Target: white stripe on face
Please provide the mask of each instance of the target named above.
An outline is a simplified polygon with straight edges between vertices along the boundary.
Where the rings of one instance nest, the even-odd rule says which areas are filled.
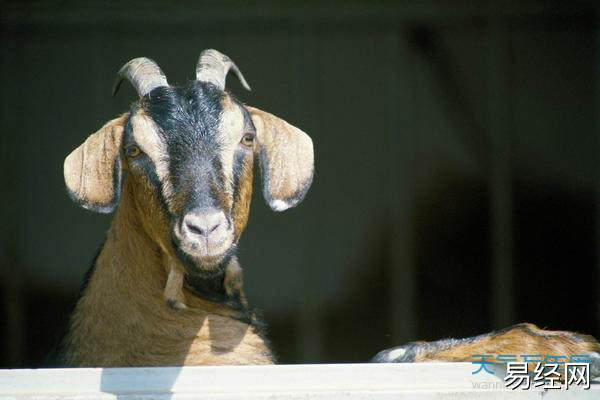
[[[136,143],[140,148],[152,161],[155,167],[156,173],[162,184],[162,193],[170,209],[169,200],[173,194],[173,190],[169,177],[169,156],[166,143],[158,132],[158,128],[152,119],[142,111],[138,111],[131,119],[133,137]]]
[[[229,195],[233,195],[233,166],[235,151],[244,133],[244,115],[240,107],[232,101],[230,97],[226,96],[222,102],[223,112],[222,110],[217,134],[222,147],[220,156],[225,178],[226,191]]]

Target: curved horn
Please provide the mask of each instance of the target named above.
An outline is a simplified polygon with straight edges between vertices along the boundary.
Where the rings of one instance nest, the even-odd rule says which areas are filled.
[[[153,60],[143,57],[133,59],[125,64],[119,71],[113,89],[113,96],[116,94],[123,80],[126,79],[133,85],[140,97],[143,97],[155,88],[168,85],[166,77],[158,65]]]
[[[235,64],[230,58],[214,49],[208,49],[201,53],[196,66],[196,79],[199,81],[212,83],[222,90],[225,88],[225,82],[227,74],[230,69],[236,74],[242,85],[246,89],[250,91],[251,89],[241,72]]]

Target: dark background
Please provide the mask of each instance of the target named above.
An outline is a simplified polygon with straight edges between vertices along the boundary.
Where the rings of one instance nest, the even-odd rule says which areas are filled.
[[[233,58],[254,89],[246,93],[232,76],[227,86],[245,102],[278,115],[311,134],[315,144],[316,174],[312,189],[300,207],[278,215],[269,210],[256,189],[249,226],[239,246],[250,303],[264,310],[271,338],[282,362],[365,362],[380,349],[413,340],[472,335],[525,320],[552,329],[569,329],[600,336],[599,289],[600,121],[600,36],[598,13],[593,1],[440,1],[430,0],[361,2],[143,1],[114,4],[97,1],[43,1],[1,2],[0,211],[0,367],[40,367],[60,337],[84,275],[112,218],[79,209],[65,194],[62,172],[63,158],[106,121],[125,111],[136,96],[129,86],[113,99],[109,94],[117,70],[132,57],[147,56],[157,61],[173,84],[192,80],[199,51],[214,47]]]

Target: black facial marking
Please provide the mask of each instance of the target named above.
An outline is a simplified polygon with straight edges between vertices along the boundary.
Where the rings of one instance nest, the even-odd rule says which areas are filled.
[[[234,102],[240,106],[242,110],[244,121],[244,128],[247,134],[248,133],[255,133],[256,130],[250,115],[249,111],[236,99],[234,99]]]
[[[233,188],[234,192],[233,195],[233,199],[234,203],[237,201],[238,197],[240,178],[242,174],[243,170],[244,162],[246,155],[244,151],[240,149],[237,149],[234,155],[233,166]]]
[[[219,155],[222,144],[219,139],[218,129],[223,109],[221,103],[226,94],[212,85],[199,82],[192,82],[184,87],[159,87],[143,98],[141,104],[147,115],[153,119],[166,145],[169,158],[169,173],[174,193],[184,192],[190,208],[201,207],[215,207],[219,204],[214,192],[214,187],[223,188],[223,173]]]
[[[131,162],[135,164],[144,171],[145,176],[148,180],[153,190],[155,197],[158,201],[163,211],[169,219],[173,220],[175,217],[170,211],[163,193],[163,183],[158,176],[154,163],[144,154],[143,154]],[[130,123],[131,117],[125,127],[124,141],[125,145],[124,147],[135,143],[133,139],[132,129],[133,129]],[[131,110],[131,115],[138,110],[137,109]]]
[[[158,200],[160,205],[162,209],[170,220],[174,220],[175,216],[171,212],[167,204],[167,200],[163,194],[163,184],[159,178],[157,174],[156,169],[153,163],[146,159],[142,161],[142,167],[148,180],[152,186],[155,195]]]

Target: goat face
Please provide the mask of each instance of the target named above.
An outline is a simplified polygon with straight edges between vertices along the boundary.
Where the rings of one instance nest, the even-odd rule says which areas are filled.
[[[210,274],[218,271],[222,261],[230,256],[247,222],[252,189],[254,157],[258,158],[261,166],[264,197],[274,210],[279,211],[294,206],[302,200],[312,181],[313,161],[312,142],[306,134],[277,117],[254,108],[245,106],[224,90],[225,73],[232,67],[246,87],[245,81],[233,63],[220,53],[212,50],[203,52],[198,63],[197,80],[184,87],[170,87],[157,65],[147,59],[132,60],[120,71],[120,76],[127,78],[136,86],[141,97],[131,108],[128,114],[110,122],[71,154],[65,161],[65,178],[70,196],[85,208],[102,212],[111,212],[117,205],[123,189],[133,201],[140,224],[165,254],[178,258],[190,273]],[[146,75],[140,79],[140,69]]]
[[[161,214],[161,219],[168,222],[170,238],[157,237],[162,243],[168,241],[187,264],[215,265],[232,250],[246,223],[251,192],[254,139],[256,134],[249,112],[232,97],[209,83],[195,82],[184,88],[159,87],[150,92],[132,110],[124,132],[124,154],[131,179],[135,181],[134,194],[140,205],[156,204],[158,208],[153,215]],[[157,222],[144,218],[148,225],[147,230],[152,229]]]

